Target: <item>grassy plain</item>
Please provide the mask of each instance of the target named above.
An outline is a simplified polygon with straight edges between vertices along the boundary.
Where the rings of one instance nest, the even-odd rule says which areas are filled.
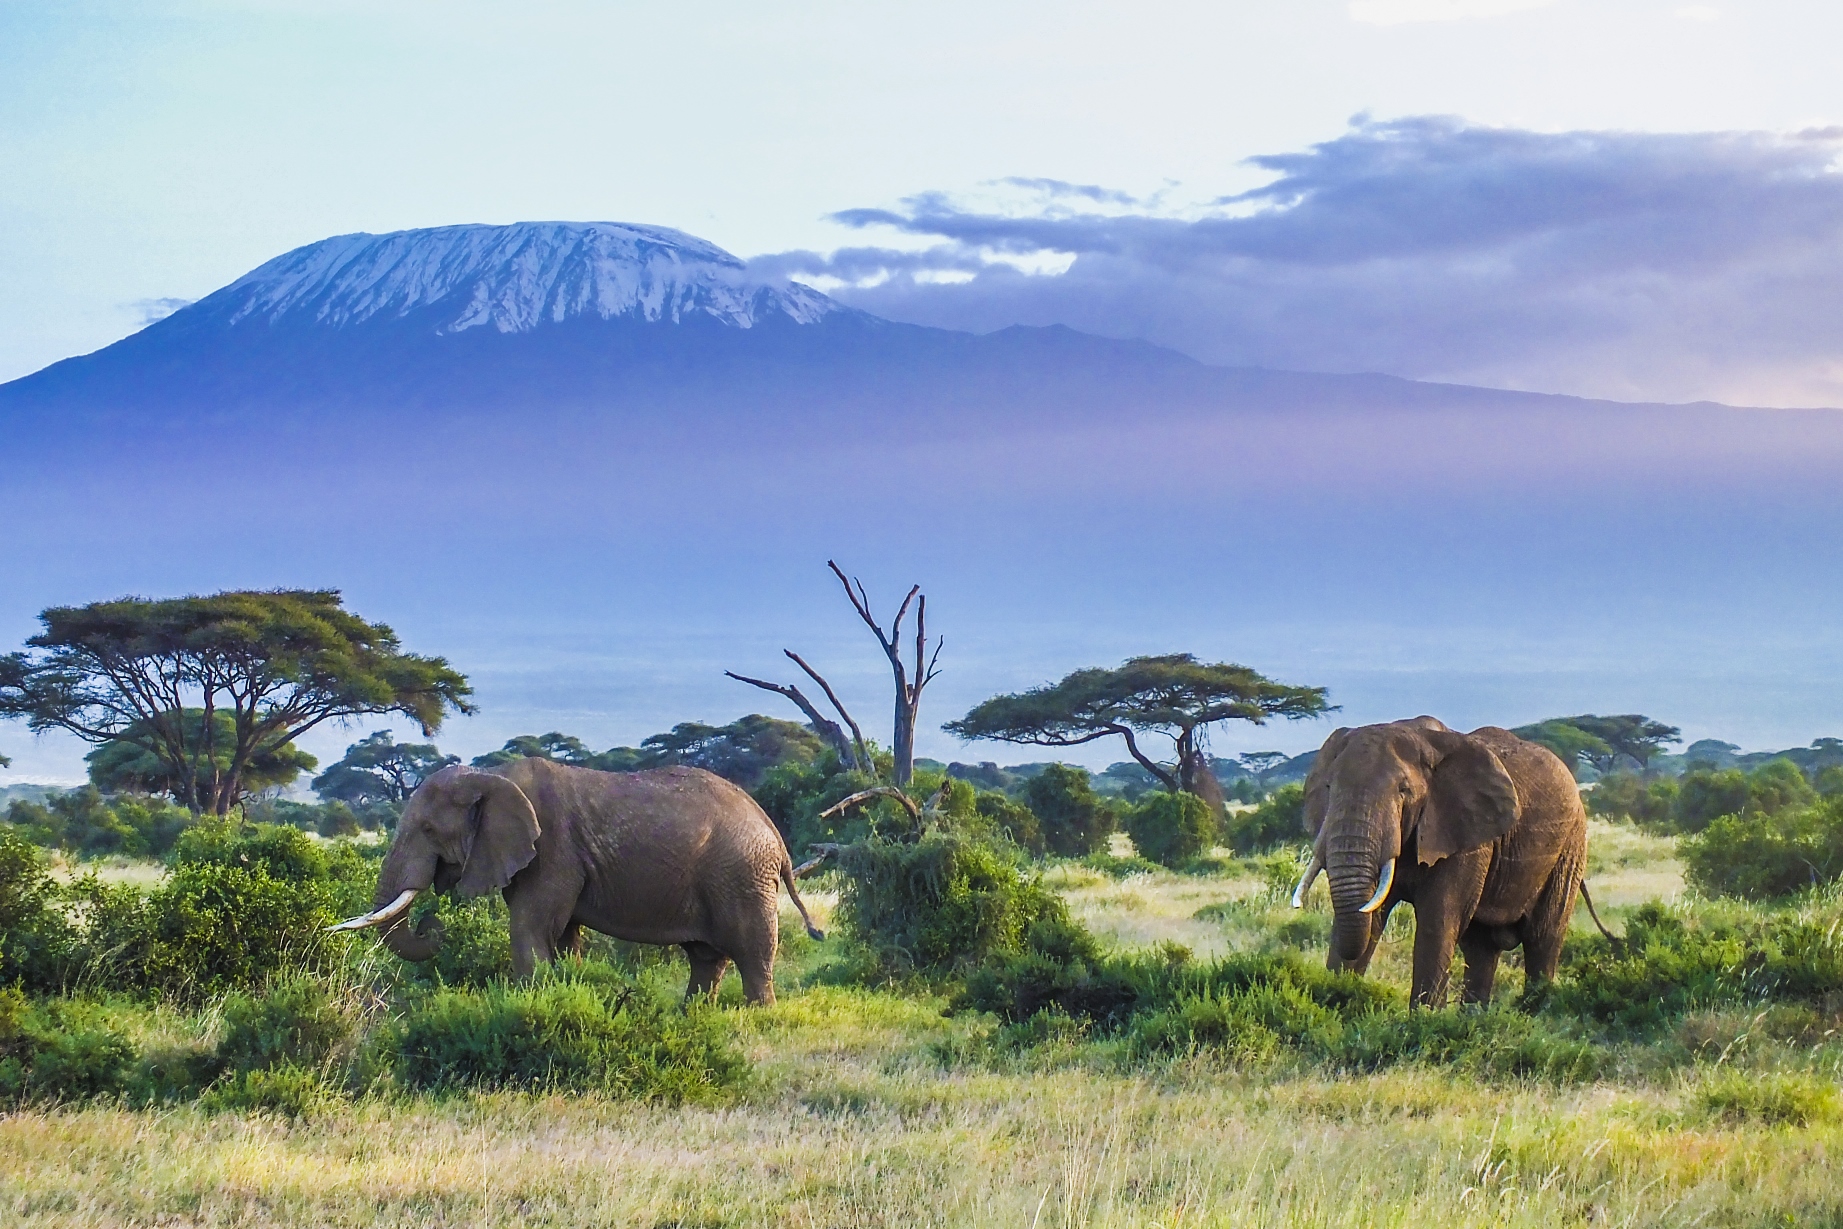
[[[1843,1192],[1831,1167],[1843,1150],[1834,1100],[1763,1116],[1734,1093],[1793,1072],[1834,1083],[1843,1051],[1825,1028],[1779,1037],[1748,1015],[1692,1017],[1669,1045],[1704,1057],[1661,1063],[1650,1050],[1618,1054],[1612,1078],[1575,1086],[1464,1077],[1426,1066],[1347,1076],[1284,1060],[1241,1069],[1207,1052],[1151,1062],[1077,1033],[1020,1051],[993,1045],[989,1018],[943,1015],[944,1000],[925,994],[823,984],[826,948],[798,936],[787,940],[777,1007],[729,1010],[759,1073],[746,1093],[725,1103],[674,1109],[575,1096],[386,1094],[335,1103],[303,1120],[178,1108],[142,1112],[104,1106],[17,1112],[0,1119],[0,1219],[19,1226],[112,1225],[1154,1226],[1843,1225]],[[1242,863],[1216,875],[1148,874],[1117,880],[1070,865],[1051,875],[1076,913],[1116,946],[1179,942],[1203,956],[1259,945],[1322,951],[1323,900],[1294,915],[1268,875]],[[1593,880],[1603,915],[1616,930],[1627,907],[1682,890],[1667,841],[1596,824]],[[1381,978],[1405,984],[1411,919],[1403,910],[1375,967]]]

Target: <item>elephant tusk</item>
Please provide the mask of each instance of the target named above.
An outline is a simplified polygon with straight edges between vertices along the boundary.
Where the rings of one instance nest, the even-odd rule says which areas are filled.
[[[395,918],[409,908],[418,894],[419,889],[407,889],[388,905],[367,914],[358,916],[325,928],[326,932],[355,931],[378,926]]]
[[[1383,904],[1391,889],[1395,871],[1396,859],[1392,858],[1385,865],[1380,876],[1376,892],[1366,904],[1359,911],[1367,914],[1373,912]]]
[[[1295,909],[1301,909],[1306,895],[1324,866],[1321,855],[1315,847],[1308,866],[1291,897],[1291,906]]]

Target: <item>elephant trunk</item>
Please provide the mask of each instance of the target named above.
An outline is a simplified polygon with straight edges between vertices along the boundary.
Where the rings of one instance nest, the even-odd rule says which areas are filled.
[[[1334,915],[1328,966],[1334,970],[1359,965],[1369,947],[1375,918],[1374,907],[1384,859],[1382,851],[1369,832],[1334,837],[1326,843],[1326,864]]]
[[[434,882],[438,859],[432,851],[420,850],[400,839],[393,847],[380,870],[379,880],[374,899],[378,910],[387,909],[406,894],[426,891]],[[384,924],[380,934],[387,947],[400,958],[420,962],[432,959],[440,948],[443,932],[442,923],[431,914],[412,928],[406,908]]]

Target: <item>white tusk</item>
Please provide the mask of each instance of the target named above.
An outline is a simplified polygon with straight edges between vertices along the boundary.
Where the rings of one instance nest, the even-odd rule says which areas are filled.
[[[1314,849],[1310,862],[1291,898],[1291,906],[1295,909],[1301,909],[1305,898],[1324,865],[1318,849]]]
[[[1372,913],[1381,906],[1390,892],[1395,871],[1396,859],[1391,858],[1383,868],[1375,894],[1359,911],[1366,913]]]
[[[374,927],[394,919],[410,907],[420,890],[407,889],[388,905],[367,914],[355,917],[325,928],[326,932],[353,931]]]

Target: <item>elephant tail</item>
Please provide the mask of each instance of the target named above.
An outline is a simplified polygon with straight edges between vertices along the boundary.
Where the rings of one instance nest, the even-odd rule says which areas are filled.
[[[780,866],[780,877],[801,916],[809,936],[816,940],[823,940],[826,934],[815,926],[807,909],[797,890],[795,882],[795,871],[790,857],[783,846],[783,853]]]
[[[1621,951],[1623,947],[1622,941],[1605,927],[1598,915],[1587,886],[1585,878],[1580,881],[1579,888],[1580,892],[1588,908],[1591,917],[1599,931],[1609,942],[1615,952]]]

